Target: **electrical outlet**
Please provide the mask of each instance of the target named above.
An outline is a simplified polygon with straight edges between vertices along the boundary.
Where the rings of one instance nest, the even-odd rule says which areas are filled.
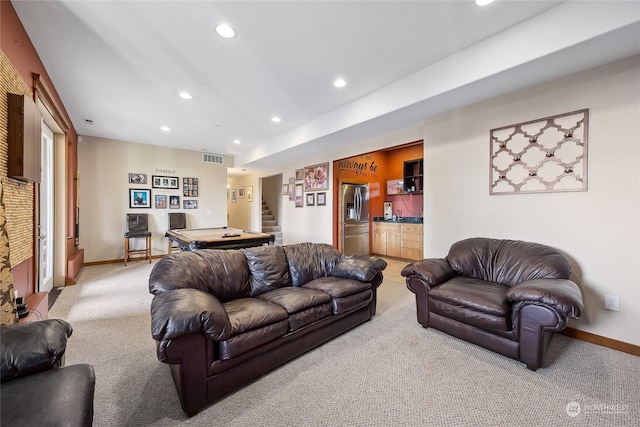
[[[615,311],[619,311],[619,296],[615,295],[613,295],[605,294],[605,309]]]

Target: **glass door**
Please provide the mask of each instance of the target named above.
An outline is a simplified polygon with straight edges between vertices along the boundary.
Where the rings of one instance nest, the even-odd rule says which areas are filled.
[[[38,275],[39,279],[38,288],[39,292],[45,291],[50,292],[53,288],[53,246],[54,242],[53,233],[53,211],[54,207],[53,194],[54,175],[53,142],[53,132],[43,121],[42,125],[41,176],[41,181],[39,187],[39,211],[38,236],[39,266]]]

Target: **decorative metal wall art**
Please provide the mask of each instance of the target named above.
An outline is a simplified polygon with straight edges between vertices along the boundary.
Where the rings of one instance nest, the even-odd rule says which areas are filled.
[[[589,109],[576,111],[498,128],[490,130],[490,154],[491,158],[490,183],[490,194],[536,193],[540,192],[587,191],[587,150]]]

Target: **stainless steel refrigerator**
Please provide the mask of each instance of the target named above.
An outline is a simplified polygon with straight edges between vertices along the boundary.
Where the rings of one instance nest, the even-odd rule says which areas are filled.
[[[342,252],[347,255],[369,255],[369,186],[366,184],[343,184],[341,193],[342,201],[342,212],[341,216],[342,226],[341,238],[342,242]]]

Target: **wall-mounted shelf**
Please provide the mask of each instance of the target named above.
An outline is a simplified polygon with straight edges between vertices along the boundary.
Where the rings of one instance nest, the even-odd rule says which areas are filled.
[[[403,171],[404,175],[404,194],[423,194],[423,158],[413,160],[404,161]]]

